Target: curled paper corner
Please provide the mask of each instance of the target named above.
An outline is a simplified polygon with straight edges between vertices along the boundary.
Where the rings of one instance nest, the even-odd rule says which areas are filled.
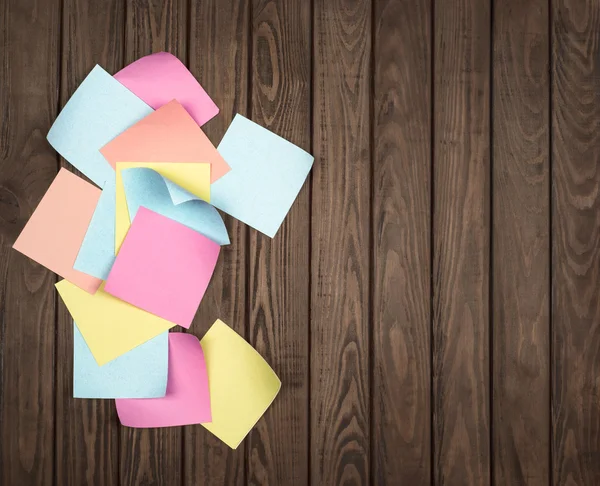
[[[227,229],[220,214],[216,208],[201,198],[193,194],[151,168],[141,168],[130,168],[122,170],[122,175],[130,217],[133,219],[139,207],[143,206],[169,217],[195,230],[222,246],[230,244]],[[164,211],[156,207],[157,193],[162,191],[169,199],[170,206]]]
[[[189,201],[196,200],[204,200],[189,191],[183,188],[163,175],[159,174],[162,178],[166,186],[172,201],[174,205],[178,205]]]

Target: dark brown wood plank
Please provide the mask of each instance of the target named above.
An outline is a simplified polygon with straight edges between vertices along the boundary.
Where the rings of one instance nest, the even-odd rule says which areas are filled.
[[[373,368],[372,453],[373,483],[379,485],[390,484],[429,485],[431,476],[430,461],[431,414],[430,407],[431,386],[430,367],[430,281],[431,93],[431,2],[427,0],[375,0],[374,93],[374,199],[372,228],[374,239],[373,313]]]
[[[151,429],[135,429],[121,426],[120,441],[120,485],[133,485],[144,484],[174,486],[182,483],[182,427]]]
[[[116,484],[118,467],[118,421],[112,400],[92,400],[74,399],[72,383],[73,331],[73,320],[61,299],[58,296],[57,353],[61,358],[57,360],[56,435],[56,484]],[[75,0],[65,0],[63,6],[62,31],[62,50],[60,103],[63,107],[95,64],[99,64],[110,73],[121,67],[123,43],[123,4],[117,0],[105,0],[97,2],[82,2]],[[61,164],[73,170],[71,166],[61,159]]]
[[[552,49],[552,173],[553,183],[552,232],[552,324],[553,362],[552,366],[553,482],[557,485],[600,485],[600,331],[600,197],[598,191],[600,180],[600,6],[597,1],[577,2],[553,0],[551,25]]]
[[[493,246],[492,283],[493,321],[493,430],[494,480],[498,484],[548,485],[550,471],[549,416],[549,318],[550,294],[549,261],[549,72],[548,0],[518,1],[494,2],[493,57]]]
[[[60,18],[60,1],[9,0],[0,2],[0,483],[7,485],[49,485],[53,484],[55,365],[55,321],[54,274],[12,249],[12,245],[57,173],[57,155],[44,139],[57,113]]]
[[[212,0],[200,2],[191,2],[190,23],[189,68],[219,107],[221,112],[202,128],[214,144],[218,144],[236,113],[247,114],[248,92],[248,70],[249,2],[240,2],[236,0]],[[224,219],[229,232],[231,244],[222,248],[217,266],[190,331],[201,338],[218,317],[242,335],[246,336],[246,284],[247,226],[225,215]],[[184,430],[184,480],[186,485],[246,485],[245,466],[246,441],[234,451],[200,426],[190,426]]]
[[[125,0],[126,7],[125,32],[125,64],[128,64],[143,56],[163,51],[169,52],[181,59],[183,63],[187,63],[187,26],[188,4],[187,0],[149,0],[142,2],[134,0]]]
[[[177,427],[150,429],[138,429],[121,427],[120,438],[120,480],[122,485],[135,484],[152,484],[170,486],[182,484],[183,449],[182,451],[183,427]],[[150,0],[146,2],[126,0],[125,39],[124,65],[128,64],[148,54],[164,51],[170,52],[186,63],[187,59],[187,24],[188,4],[187,0]]]
[[[454,0],[435,2],[434,87],[434,148],[433,289],[433,405],[434,476],[435,484],[482,485],[490,482],[489,339],[490,168],[489,164],[490,0]]]
[[[308,376],[310,258],[309,253],[310,231],[309,182],[304,186],[274,239],[250,229],[250,321],[249,340],[273,367],[282,381],[282,388],[276,400],[251,433],[247,442],[249,450],[248,479],[252,484],[275,485],[306,485],[308,480]],[[298,2],[294,0],[254,0],[252,7],[252,97],[251,114],[253,120],[310,152],[311,113],[310,98],[311,68],[311,2]]]
[[[370,476],[369,452],[370,446],[370,387],[369,374],[370,344],[369,279],[371,226],[370,211],[371,162],[370,158],[371,44],[371,1],[338,2],[315,0],[314,5],[314,76],[313,147],[315,158],[313,170],[311,278],[311,483],[316,484],[368,484]]]

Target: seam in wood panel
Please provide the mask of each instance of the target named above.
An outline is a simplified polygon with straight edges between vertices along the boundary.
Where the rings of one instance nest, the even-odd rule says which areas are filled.
[[[548,76],[549,87],[548,94],[548,141],[549,145],[548,156],[548,208],[549,216],[548,239],[549,297],[548,322],[548,344],[549,348],[548,357],[549,361],[548,366],[549,388],[548,404],[549,410],[548,418],[549,424],[548,429],[549,433],[548,462],[548,476],[550,485],[554,485],[554,466],[553,462],[554,456],[553,452],[554,448],[553,411],[554,379],[554,370],[553,365],[554,361],[553,330],[553,110],[554,76],[553,39],[553,0],[548,0],[548,67],[549,71]]]
[[[5,313],[6,303],[6,292],[1,292],[0,295],[0,437],[4,438],[3,432],[5,420],[3,411],[5,406],[4,387],[4,363],[6,344],[6,317]],[[6,53],[8,44],[8,33],[7,29],[0,30],[0,46],[2,46],[2,52]],[[0,440],[0,471],[5,471],[5,459],[4,440]],[[8,63],[6,58],[0,67],[0,76],[3,79],[8,76]],[[7,1],[0,4],[0,12],[5,18],[8,17],[9,8]],[[8,266],[7,264],[5,272],[0,275],[0,282],[8,282]],[[0,142],[3,141],[2,136],[2,132],[0,129]],[[1,156],[4,149],[0,149],[0,156]]]
[[[253,25],[254,9],[253,1],[250,1],[248,7],[248,18],[247,41],[248,48],[247,59],[247,98],[246,115],[250,120],[252,119],[253,81],[253,72],[252,68],[253,54]],[[244,225],[242,230],[245,234],[244,248],[245,252],[244,264],[245,268],[245,313],[244,332],[246,340],[250,343],[250,323],[251,313],[250,300],[251,270],[250,272],[251,260],[249,257],[251,251],[250,232],[250,228]],[[246,441],[244,452],[243,483],[247,485],[249,476],[249,456],[252,449],[248,446],[250,441]]]
[[[186,60],[186,65],[189,70],[191,66],[191,57],[192,33],[191,35],[192,29],[191,25],[192,21],[192,0],[188,0],[186,4],[187,11],[186,26],[187,31],[186,36],[186,44],[185,48]]]
[[[184,50],[185,54],[186,65],[189,71],[191,65],[191,49],[192,41],[191,37],[192,27],[192,20],[191,16],[192,12],[192,0],[188,0],[186,3],[186,20],[185,24],[186,30]]]
[[[373,418],[374,402],[374,334],[374,279],[375,257],[374,219],[375,173],[374,169],[375,153],[375,79],[376,7],[376,0],[371,0],[371,30],[370,63],[369,69],[370,73],[369,119],[371,124],[369,132],[369,143],[370,165],[369,169],[370,181],[369,210],[370,219],[369,224],[369,255],[368,260],[369,264],[368,275],[369,288],[368,293],[368,334],[367,338],[368,348],[368,386],[369,392],[368,409],[368,439],[369,443],[367,463],[369,470],[369,480],[371,485],[375,485],[375,470],[372,459],[374,456],[373,452],[374,422]]]
[[[128,46],[127,37],[127,31],[128,15],[127,0],[123,0],[123,33],[122,31],[123,47],[121,67],[124,67],[128,60],[127,57],[127,44]]]
[[[434,182],[435,176],[434,172],[435,150],[435,83],[434,83],[435,71],[435,0],[431,0],[430,5],[430,119],[430,213],[429,217],[430,261],[430,317],[429,315],[430,325],[429,348],[430,354],[430,484],[434,486],[435,480],[435,475],[434,471],[435,463],[435,446],[434,413],[435,409],[434,378],[434,374],[435,370],[434,365],[434,228],[435,186]]]
[[[251,1],[248,6],[248,16],[247,43],[248,47],[247,60],[247,86],[246,115],[248,119],[252,119],[252,101],[253,95],[252,91],[253,87],[253,68],[252,64],[253,54],[253,2]],[[245,244],[245,267],[246,273],[245,278],[246,282],[245,297],[245,319],[244,328],[245,338],[249,341],[250,303],[250,294],[248,289],[250,288],[250,260],[248,257],[250,254],[250,233],[248,225],[244,225],[244,229],[246,233]]]
[[[57,388],[58,378],[57,361],[56,357],[58,342],[59,328],[59,297],[53,289],[54,293],[54,358],[53,362],[54,370],[53,398],[54,410],[54,419],[53,440],[54,444],[53,453],[53,470],[52,474],[54,486],[58,486],[57,469],[56,465],[58,456],[57,451],[58,442],[57,437],[57,428],[58,418],[57,411],[58,393]],[[55,115],[57,116],[61,109],[61,102],[62,84],[61,86],[62,73],[63,25],[64,0],[60,0],[59,4],[58,23],[59,21],[58,37],[57,74],[56,110]],[[57,172],[60,170],[61,166],[60,154],[56,152]],[[55,275],[55,283],[59,279]]]
[[[493,283],[494,278],[493,265],[493,249],[494,235],[493,231],[494,211],[494,176],[493,172],[494,114],[493,104],[494,86],[494,77],[493,73],[494,61],[494,43],[495,9],[494,0],[490,0],[489,75],[489,166],[489,192],[488,196],[489,202],[489,212],[488,216],[489,232],[488,279],[488,356],[489,375],[488,406],[489,440],[489,480],[490,486],[494,485],[495,464],[494,445],[494,409],[493,405],[494,385],[494,358],[493,335],[494,324],[493,305],[493,292],[494,288]]]
[[[312,439],[311,432],[312,425],[311,418],[312,388],[312,370],[311,366],[312,342],[312,285],[313,271],[312,267],[313,225],[312,221],[313,211],[313,171],[311,170],[309,174],[308,185],[309,192],[308,201],[308,263],[308,312],[307,335],[308,342],[307,347],[307,401],[306,405],[307,425],[307,486],[310,486],[312,477],[312,462],[311,443]],[[315,0],[310,0],[310,20],[309,47],[311,56],[310,67],[310,89],[309,93],[310,133],[309,145],[311,154],[314,154],[314,95],[315,87],[314,78],[315,66],[314,37],[315,27],[314,15],[315,9],[314,4]]]

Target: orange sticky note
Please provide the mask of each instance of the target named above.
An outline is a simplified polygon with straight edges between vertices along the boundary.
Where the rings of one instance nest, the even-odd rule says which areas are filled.
[[[94,294],[103,281],[76,270],[73,266],[100,196],[101,190],[63,168],[59,172],[14,244],[13,248],[86,291]]]
[[[178,101],[172,100],[129,128],[103,147],[100,151],[114,169],[117,162],[182,162],[209,163],[211,167],[211,184],[231,170],[229,166],[195,121]]]

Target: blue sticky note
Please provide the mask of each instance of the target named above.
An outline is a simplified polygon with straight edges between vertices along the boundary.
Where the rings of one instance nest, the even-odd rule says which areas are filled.
[[[271,237],[275,235],[297,196],[312,166],[314,157],[297,146],[237,113],[218,147],[219,152],[230,166],[232,170],[211,185],[211,203],[226,213]]]
[[[176,205],[192,200],[200,200],[200,198],[165,177],[163,177],[166,186],[169,192],[172,202]]]
[[[84,80],[62,110],[52,126],[47,136],[49,143],[70,163],[100,187],[109,179],[114,179],[114,170],[98,150],[103,146],[132,125],[154,111],[149,106],[122,85],[97,64]]]
[[[146,168],[131,168],[120,171],[125,192],[130,221],[134,219],[138,209],[142,206],[178,222],[200,233],[220,245],[226,245],[230,243],[226,227],[218,211],[211,205],[179,187],[152,169]]]
[[[106,281],[115,259],[115,222],[116,200],[115,182],[114,177],[106,182],[75,262],[74,266],[76,270]]]
[[[164,397],[166,393],[168,370],[168,332],[163,333],[113,360],[101,366],[97,364],[82,335],[75,323],[74,324],[73,397],[78,398],[151,398]]]

